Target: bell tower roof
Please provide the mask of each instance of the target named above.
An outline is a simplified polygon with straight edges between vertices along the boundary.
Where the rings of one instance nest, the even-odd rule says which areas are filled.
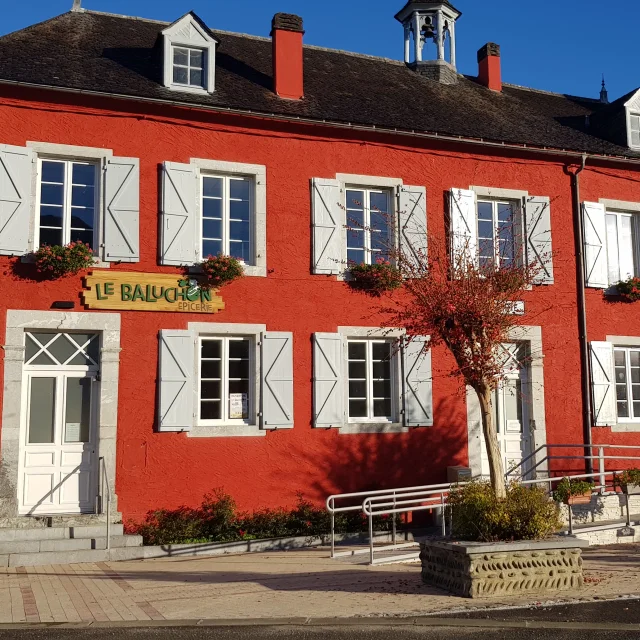
[[[399,22],[404,22],[408,16],[412,14],[414,11],[431,10],[441,7],[446,7],[452,11],[455,15],[456,20],[463,14],[458,10],[457,10],[449,0],[432,1],[416,0],[408,0],[407,4],[394,16]]]

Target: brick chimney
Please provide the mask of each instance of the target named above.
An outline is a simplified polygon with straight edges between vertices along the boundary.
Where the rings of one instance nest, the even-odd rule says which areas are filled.
[[[278,13],[273,17],[272,25],[273,59],[274,92],[280,97],[287,99],[299,100],[304,96],[303,77],[303,21],[301,17],[292,14]]]
[[[478,58],[479,68],[478,79],[481,84],[494,91],[501,92],[502,88],[501,71],[500,46],[494,43],[486,43],[478,52]]]

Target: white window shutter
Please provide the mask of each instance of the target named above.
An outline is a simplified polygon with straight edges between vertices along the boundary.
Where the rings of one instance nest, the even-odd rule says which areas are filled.
[[[582,206],[583,218],[585,277],[587,287],[604,289],[609,286],[606,241],[606,211],[604,205],[598,203],[584,202]]]
[[[159,372],[160,376],[158,398],[158,431],[165,432],[174,432],[191,431],[194,421],[194,368],[195,336],[191,331],[169,330],[161,330],[159,338]]]
[[[104,189],[105,197],[104,245],[104,260],[108,262],[138,262],[140,257],[139,252],[139,220],[140,200],[139,195],[140,171],[138,158],[131,158],[113,157],[106,160]]]
[[[161,265],[182,265],[193,264],[198,260],[200,252],[198,245],[198,217],[197,188],[198,173],[194,165],[166,162],[163,165],[162,204],[162,228]]]
[[[433,426],[432,375],[431,350],[425,352],[424,347],[429,338],[424,336],[416,336],[406,341],[403,348],[403,383],[404,425],[409,427],[426,426]]]
[[[32,202],[32,187],[33,165],[35,158],[33,151],[27,148],[5,145],[0,145],[0,255],[19,255],[27,253],[30,249],[30,225]]]
[[[342,336],[337,333],[315,333],[314,338],[313,359],[314,377],[314,427],[321,428],[341,427],[344,423],[344,403],[345,391],[343,379],[343,343]]]
[[[535,267],[536,271],[534,283],[544,285],[554,284],[550,206],[550,198],[542,196],[531,196],[525,198],[526,259],[529,265]]]
[[[262,373],[261,397],[262,401],[262,428],[271,430],[280,429],[290,429],[294,427],[293,416],[293,334],[285,332],[271,332],[263,334],[262,339],[261,363]]]
[[[608,342],[590,342],[591,360],[592,390],[594,426],[614,426],[617,422],[617,409],[615,379],[614,354],[613,344]]]
[[[404,185],[399,188],[399,205],[398,219],[401,257],[412,267],[417,268],[421,265],[426,265],[427,249],[427,199],[426,188],[422,186],[408,186]]]
[[[342,273],[344,228],[346,223],[346,216],[344,210],[341,206],[341,186],[338,180],[315,178],[311,180],[312,198],[313,238],[313,274],[338,274]]]
[[[473,264],[477,263],[477,199],[475,191],[459,189],[450,189],[450,224],[451,256],[455,263],[470,260]]]

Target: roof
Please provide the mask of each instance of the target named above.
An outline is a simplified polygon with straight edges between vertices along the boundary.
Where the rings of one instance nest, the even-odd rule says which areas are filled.
[[[599,154],[636,157],[640,155],[587,129],[586,120],[604,107],[598,100],[553,94],[505,84],[503,93],[493,93],[470,78],[461,76],[458,85],[443,85],[423,77],[407,68],[402,62],[310,46],[304,47],[305,97],[301,101],[283,100],[273,93],[271,39],[212,30],[219,43],[216,62],[216,91],[210,95],[171,91],[162,85],[162,51],[160,34],[169,23],[97,13],[83,10],[64,14],[0,38],[0,82],[14,82],[119,95],[125,97],[178,102],[210,108],[235,109],[280,116],[446,135]]]
[[[458,17],[462,16],[462,13],[448,0],[408,0],[404,7],[396,14],[395,18],[400,20],[399,16],[403,14],[414,5],[446,5],[454,11],[459,15]]]

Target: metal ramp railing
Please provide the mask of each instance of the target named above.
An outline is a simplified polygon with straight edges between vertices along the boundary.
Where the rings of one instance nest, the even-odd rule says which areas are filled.
[[[415,548],[418,542],[397,543],[396,515],[429,510],[440,514],[442,538],[447,536],[446,511],[448,495],[452,488],[461,484],[446,483],[382,490],[331,495],[326,502],[331,521],[331,558],[368,553],[370,565],[410,560],[419,557]],[[507,480],[522,476],[526,465],[526,473],[535,477],[520,482],[525,485],[544,485],[551,494],[554,485],[566,478],[577,479],[593,479],[595,486],[594,490],[603,496],[613,491],[613,476],[622,470],[606,470],[607,461],[640,461],[640,455],[626,455],[627,451],[634,450],[640,454],[640,446],[626,445],[593,445],[591,455],[549,455],[550,450],[566,448],[586,451],[585,444],[543,445],[505,474]],[[364,549],[336,552],[335,537],[335,514],[361,511],[368,520],[369,546]],[[589,459],[598,462],[598,471],[590,474],[566,473],[552,476],[553,470],[544,469],[545,477],[536,478],[537,471],[551,461],[566,460],[580,460],[584,462]],[[392,544],[376,548],[373,523],[375,517],[392,515]],[[411,553],[394,556],[376,557],[375,552],[386,552],[414,548]],[[572,510],[569,508],[569,536],[574,533]],[[626,501],[626,525],[631,525],[628,495]],[[614,528],[625,522],[625,520],[609,523],[609,528]],[[605,450],[618,450],[626,453],[606,455]],[[533,467],[527,464],[534,459]],[[593,449],[597,449],[597,455],[593,455]]]

